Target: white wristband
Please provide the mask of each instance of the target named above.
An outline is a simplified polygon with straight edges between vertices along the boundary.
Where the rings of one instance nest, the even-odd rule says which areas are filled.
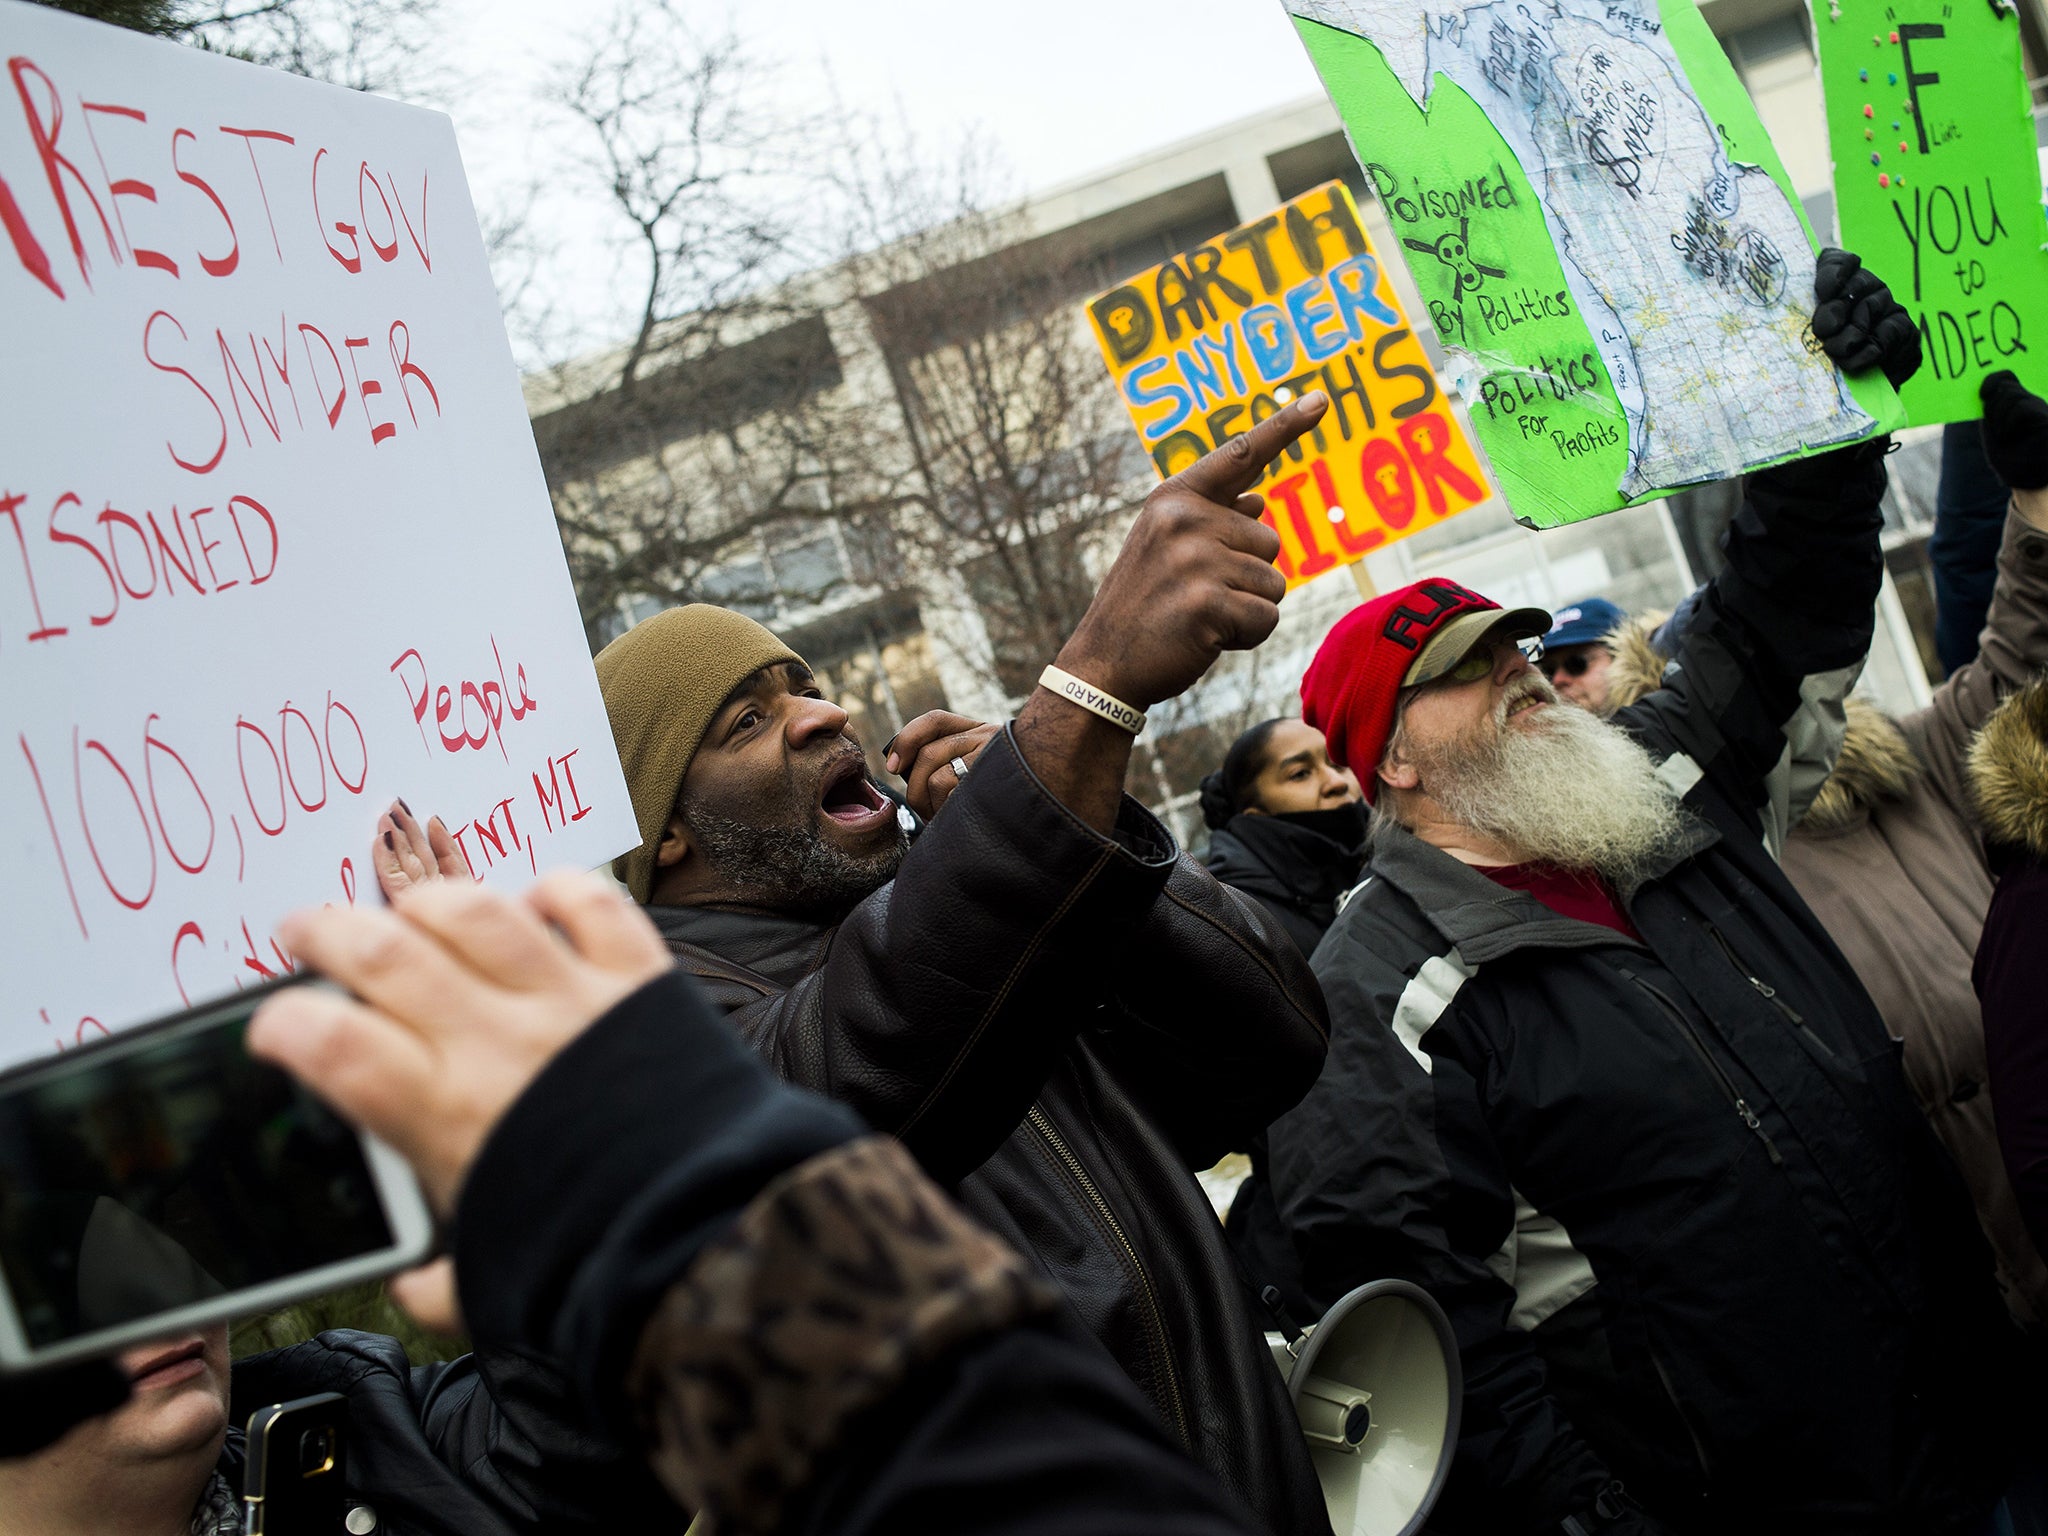
[[[1145,713],[1107,694],[1055,665],[1046,665],[1038,680],[1038,685],[1099,716],[1134,736],[1141,732],[1146,722]]]

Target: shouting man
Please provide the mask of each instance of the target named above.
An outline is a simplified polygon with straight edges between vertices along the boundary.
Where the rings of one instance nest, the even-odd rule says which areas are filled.
[[[596,665],[644,842],[615,867],[677,954],[784,1076],[854,1106],[874,1128],[895,1135],[976,1214],[1057,1280],[1076,1314],[1147,1394],[1171,1434],[1277,1533],[1323,1529],[1324,1505],[1289,1399],[1247,1311],[1219,1225],[1191,1172],[1245,1142],[1315,1081],[1326,1039],[1322,1001],[1300,956],[1269,914],[1218,886],[1121,787],[1143,711],[1192,685],[1225,649],[1252,646],[1272,631],[1285,584],[1271,563],[1279,545],[1250,487],[1328,405],[1314,392],[1154,490],[1082,621],[1014,722],[1000,729],[941,714],[915,720],[890,745],[915,809],[942,812],[908,850],[893,804],[868,781],[862,750],[801,660],[768,631],[738,615],[701,605],[657,614],[603,650]]]
[[[1984,1525],[2004,1483],[2011,1427],[2000,1377],[2010,1345],[1966,1199],[1919,1119],[1880,1019],[1853,972],[1762,846],[1759,807],[1806,677],[1852,664],[1868,649],[1879,582],[1883,440],[1757,473],[1665,687],[1608,721],[1564,703],[1517,643],[1549,628],[1547,613],[1500,606],[1447,580],[1424,581],[1356,609],[1334,628],[1303,680],[1304,712],[1376,803],[1370,865],[1313,958],[1333,1018],[1329,1068],[1305,1101],[1271,1130],[1272,1184],[1312,1296],[1325,1306],[1362,1279],[1397,1274],[1425,1284],[1454,1317],[1467,1389],[1458,1461],[1434,1520],[1447,1532],[1965,1532]],[[1896,384],[1919,361],[1913,324],[1853,256],[1823,254],[1814,331],[1845,368],[1883,363]]]

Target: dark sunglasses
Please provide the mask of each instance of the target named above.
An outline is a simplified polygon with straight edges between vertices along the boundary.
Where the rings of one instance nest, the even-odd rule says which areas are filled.
[[[1581,651],[1568,654],[1544,655],[1536,664],[1547,678],[1554,680],[1560,671],[1572,678],[1583,677],[1589,670],[1591,663],[1587,655]]]

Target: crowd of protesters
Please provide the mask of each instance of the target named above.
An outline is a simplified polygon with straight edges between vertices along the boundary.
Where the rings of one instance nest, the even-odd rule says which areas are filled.
[[[2048,1320],[2048,679],[2048,406],[2005,374],[1988,380],[1969,483],[2000,485],[1999,535],[1945,543],[1943,635],[1975,634],[1926,709],[1894,720],[1854,696],[1882,578],[1882,437],[1752,474],[1717,574],[1667,618],[1589,598],[1550,615],[1430,578],[1362,604],[1335,624],[1300,683],[1301,714],[1249,730],[1201,785],[1209,851],[1199,864],[1122,788],[1143,715],[1274,629],[1284,588],[1255,486],[1329,403],[1311,392],[1153,491],[1086,614],[1012,722],[925,714],[883,747],[889,791],[797,652],[750,618],[701,604],[656,614],[604,649],[595,663],[641,838],[604,880],[557,874],[515,899],[476,886],[443,827],[394,804],[371,849],[388,905],[301,912],[281,936],[338,990],[293,989],[265,1003],[250,1043],[408,1159],[447,1230],[446,1259],[394,1285],[412,1312],[473,1341],[463,1360],[415,1367],[392,1339],[344,1331],[229,1364],[225,1326],[42,1377],[0,1380],[0,1536],[221,1536],[241,1529],[242,1417],[253,1407],[332,1389],[352,1411],[348,1532],[482,1536],[575,1532],[1327,1532],[1325,1495],[1264,1333],[1380,1277],[1418,1282],[1449,1315],[1463,1381],[1462,1427],[1430,1529],[1450,1533],[2019,1533],[2048,1529],[2038,1351]],[[1819,261],[1813,334],[1841,367],[1905,381],[1921,357],[1911,320],[1852,255]],[[1193,1173],[1236,1151],[1253,1165],[1222,1224]]]

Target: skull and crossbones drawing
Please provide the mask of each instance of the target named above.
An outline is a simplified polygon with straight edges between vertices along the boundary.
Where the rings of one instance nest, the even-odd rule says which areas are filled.
[[[1461,300],[1465,292],[1481,288],[1485,276],[1506,277],[1505,270],[1478,262],[1472,255],[1469,246],[1469,215],[1461,216],[1456,231],[1446,231],[1433,243],[1407,236],[1402,242],[1407,248],[1432,255],[1452,271],[1454,279],[1453,303]]]

